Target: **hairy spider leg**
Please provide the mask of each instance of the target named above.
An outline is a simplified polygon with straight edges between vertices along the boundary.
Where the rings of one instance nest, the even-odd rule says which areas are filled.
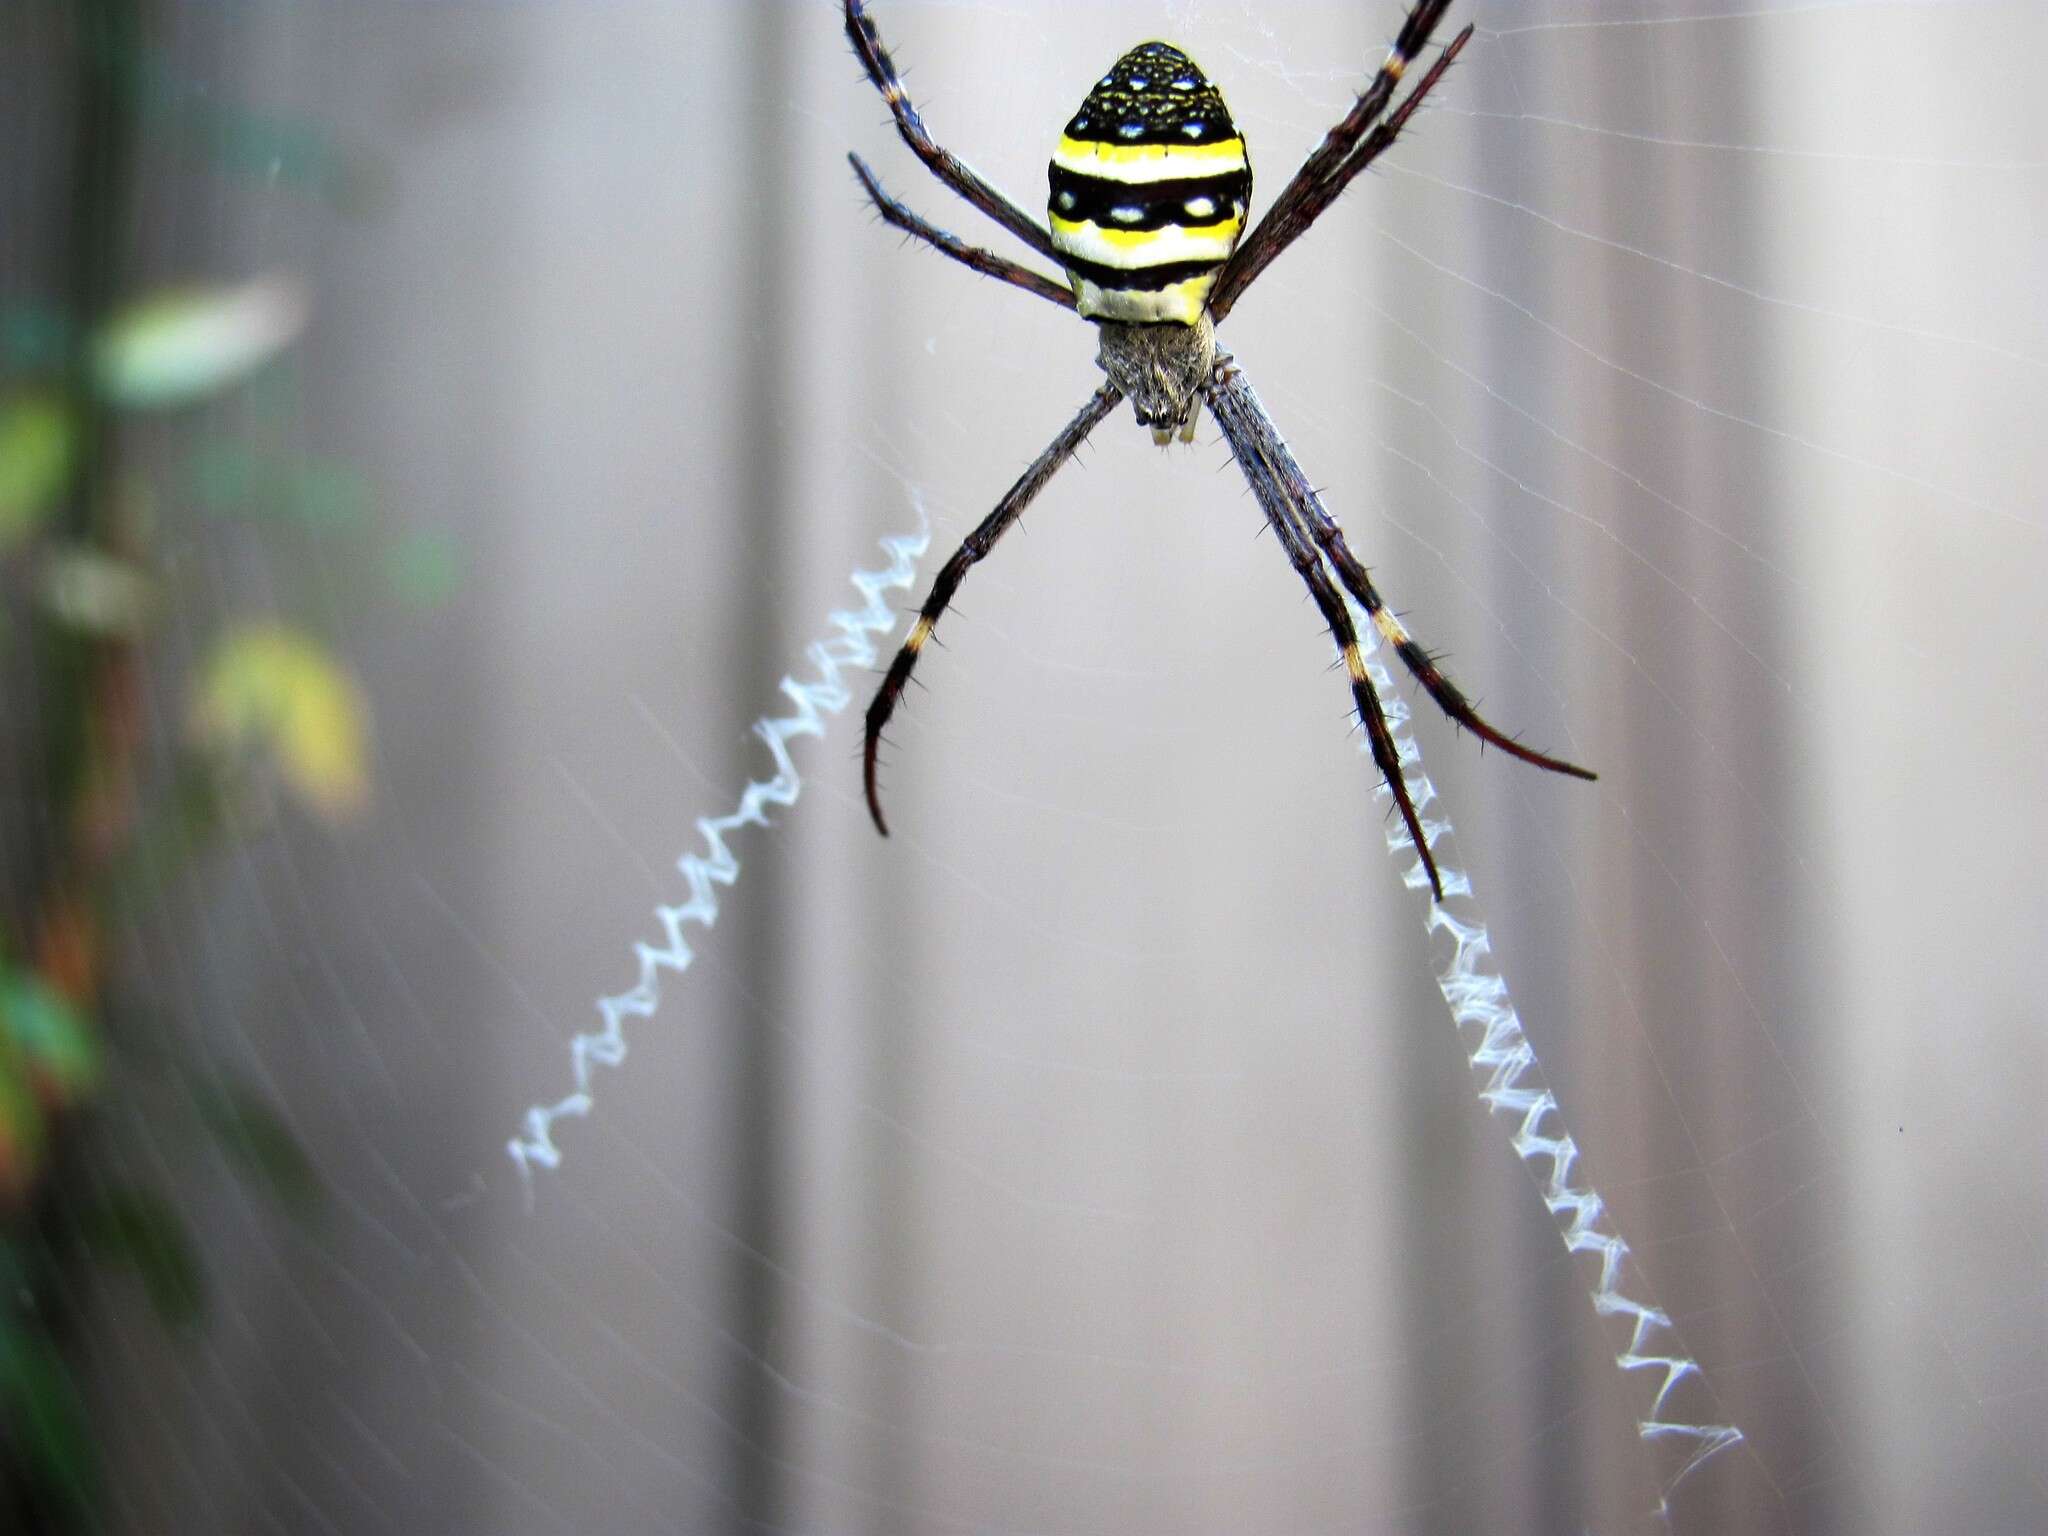
[[[889,833],[880,803],[877,774],[878,750],[882,732],[893,713],[920,654],[969,569],[987,555],[1042,488],[1123,397],[1113,386],[1104,385],[1028,468],[940,570],[912,628],[892,662],[867,711],[863,760],[866,799],[877,830],[885,836]]]
[[[1285,484],[1290,499],[1309,523],[1311,534],[1345,587],[1365,611],[1379,633],[1447,717],[1508,754],[1543,769],[1589,781],[1598,779],[1595,772],[1523,745],[1485,720],[1384,602],[1365,567],[1350,549],[1342,529],[1245,383],[1253,415],[1253,427],[1267,459]]]
[[[1248,238],[1239,244],[1250,187],[1250,160],[1221,97],[1185,54],[1165,43],[1144,43],[1121,58],[1070,121],[1052,163],[1051,234],[933,140],[903,90],[889,54],[860,0],[844,0],[847,34],[908,145],[944,185],[1067,270],[1073,290],[940,230],[891,196],[857,155],[849,159],[883,220],[965,265],[1106,324],[1105,333],[1149,330],[1162,322],[1203,328],[1225,316],[1245,289],[1392,143],[1474,34],[1467,25],[1391,114],[1387,110],[1412,60],[1428,45],[1451,0],[1416,0],[1375,80],[1305,162]],[[1487,723],[1387,607],[1255,395],[1226,354],[1214,353],[1214,373],[1204,389],[1248,481],[1343,650],[1362,724],[1438,898],[1442,888],[1347,607],[1328,577],[1327,564],[1442,711],[1486,741],[1537,767],[1590,780],[1592,772],[1522,745]],[[986,555],[1037,492],[1124,394],[1112,378],[1036,461],[945,566],[869,708],[864,756],[866,796],[878,830],[887,833],[877,790],[878,741],[922,650],[968,569]]]
[[[1477,711],[1461,690],[1443,673],[1432,656],[1415,639],[1379,596],[1366,568],[1349,549],[1342,531],[1312,489],[1300,502],[1313,527],[1314,534],[1346,588],[1365,610],[1380,634],[1445,715],[1486,742],[1535,767],[1588,781],[1597,781],[1598,773],[1529,747],[1490,724]]]
[[[1349,114],[1332,128],[1235,252],[1217,280],[1208,300],[1211,314],[1219,323],[1263,270],[1310,227],[1351,182],[1392,145],[1416,109],[1440,81],[1474,32],[1470,25],[1460,32],[1391,116],[1380,120],[1410,62],[1427,44],[1451,0],[1421,0],[1410,11],[1381,70]]]
[[[844,0],[845,31],[869,78],[888,105],[902,140],[943,184],[1047,259],[1059,260],[1048,231],[950,151],[942,147],[931,136],[902,87],[893,59],[861,0]]]
[[[991,251],[970,245],[929,222],[886,191],[873,171],[856,153],[847,156],[874,207],[884,221],[981,274],[994,277],[1072,311],[1077,303],[1072,292],[1057,282]]]
[[[1410,794],[1382,704],[1366,668],[1359,637],[1349,611],[1325,569],[1308,526],[1294,502],[1293,487],[1275,459],[1289,456],[1241,371],[1226,355],[1220,357],[1208,402],[1249,485],[1314,600],[1343,655],[1361,725],[1365,729],[1375,763],[1390,790],[1438,902],[1444,897],[1441,879],[1422,823]]]

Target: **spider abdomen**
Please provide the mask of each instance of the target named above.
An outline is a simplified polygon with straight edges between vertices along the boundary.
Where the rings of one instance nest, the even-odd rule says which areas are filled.
[[[1066,266],[1081,316],[1126,323],[1196,323],[1202,315],[1209,291],[1243,232],[1251,185],[1251,169],[1242,138],[1216,88],[1183,52],[1157,40],[1128,51],[1090,93],[1063,133],[1049,168],[1051,240]]]

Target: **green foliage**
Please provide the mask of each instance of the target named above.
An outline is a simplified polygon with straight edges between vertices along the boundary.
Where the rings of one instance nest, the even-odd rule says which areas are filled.
[[[201,1118],[225,1154],[279,1206],[301,1217],[310,1215],[319,1205],[323,1189],[313,1165],[287,1126],[265,1102],[245,1089],[234,1089],[201,1097],[198,1107]]]
[[[0,555],[17,546],[46,522],[68,487],[77,437],[72,417],[61,398],[51,393],[26,393],[0,407]]]
[[[94,344],[94,379],[101,396],[114,405],[149,410],[188,405],[208,399],[237,384],[279,356],[303,329],[309,304],[303,287],[294,280],[272,276],[233,286],[156,293],[116,313],[102,329]]]
[[[173,1329],[189,1328],[199,1321],[204,1310],[205,1290],[202,1265],[178,1212],[165,1199],[143,1188],[131,1187],[111,1191],[87,1203],[78,1214],[79,1230],[88,1251],[105,1267],[129,1270],[140,1282],[159,1320]]]
[[[351,466],[336,460],[264,451],[239,440],[209,439],[199,444],[183,467],[181,479],[185,494],[196,509],[219,517],[277,518],[317,532],[354,533],[366,529],[371,521],[374,500],[366,479]]]
[[[0,1199],[17,1204],[35,1187],[46,1162],[52,1119],[88,1099],[102,1078],[102,1050],[91,1018],[38,977],[0,962]]]
[[[7,1445],[19,1476],[41,1502],[80,1517],[89,1508],[97,1477],[97,1458],[83,1403],[64,1352],[34,1317],[0,1316],[0,1421],[8,1428]]]
[[[133,563],[86,544],[68,544],[46,549],[40,572],[39,594],[46,613],[69,632],[97,639],[139,638],[155,613],[156,585],[148,573]]]
[[[441,532],[419,531],[404,537],[391,548],[387,563],[387,577],[392,590],[404,603],[416,608],[433,608],[446,602],[460,585],[461,571],[458,548],[452,537]]]
[[[0,369],[11,375],[48,375],[63,367],[73,351],[73,330],[69,317],[56,306],[37,304],[13,304],[0,309]]]
[[[63,26],[76,90],[78,164],[69,218],[82,251],[70,297],[85,308],[17,297],[0,306],[0,563],[36,601],[13,622],[35,627],[37,694],[23,712],[46,729],[52,805],[37,867],[15,873],[32,911],[17,944],[0,935],[0,1525],[24,1511],[38,1529],[82,1529],[95,1523],[96,1445],[75,1380],[74,1352],[100,1320],[83,1302],[87,1268],[129,1277],[166,1328],[189,1333],[205,1321],[205,1262],[180,1211],[157,1189],[75,1177],[92,1116],[141,1083],[190,1077],[143,1053],[115,1009],[125,993],[106,973],[114,920],[137,890],[257,824],[236,815],[256,784],[273,781],[291,804],[333,820],[361,810],[369,800],[368,709],[358,682],[328,645],[291,619],[290,593],[275,594],[278,611],[219,618],[186,602],[185,573],[204,563],[163,558],[161,528],[194,534],[194,518],[214,518],[213,537],[319,543],[321,576],[331,582],[351,549],[368,588],[415,606],[441,601],[456,580],[453,545],[431,533],[389,538],[367,479],[348,462],[305,454],[296,441],[304,416],[287,357],[312,311],[307,283],[286,273],[148,292],[110,305],[126,243],[126,175],[145,129],[154,154],[185,152],[347,205],[374,191],[376,166],[338,150],[318,128],[250,113],[182,81],[143,42],[145,16],[123,0],[94,0]],[[187,1094],[187,1129],[207,1138],[237,1175],[297,1219],[318,1210],[321,1181],[284,1119],[255,1092],[233,1085]],[[182,707],[160,710],[152,693],[180,681],[149,653],[163,629],[198,641]],[[116,450],[139,441],[150,457],[117,465]],[[181,733],[169,743],[149,739],[165,718]]]
[[[316,640],[285,626],[266,622],[240,625],[223,634],[200,670],[190,715],[194,740],[229,771],[251,762],[269,768],[306,807],[330,819],[343,819],[361,810],[368,797],[367,712],[356,683]]]
[[[48,1145],[48,1119],[23,1063],[12,1053],[0,1055],[0,1197],[17,1204],[34,1188],[43,1171]]]
[[[100,1040],[87,1015],[36,976],[0,966],[0,1054],[23,1074],[39,1099],[60,1109],[83,1100],[99,1085],[104,1064]]]

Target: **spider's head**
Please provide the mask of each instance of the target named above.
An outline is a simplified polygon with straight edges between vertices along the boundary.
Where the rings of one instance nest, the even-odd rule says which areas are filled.
[[[1161,323],[1145,324],[1101,323],[1098,363],[1114,386],[1131,400],[1139,425],[1150,427],[1155,443],[1165,447],[1178,432],[1182,442],[1192,442],[1202,394],[1214,365],[1216,352],[1213,326],[1204,313],[1195,324]]]

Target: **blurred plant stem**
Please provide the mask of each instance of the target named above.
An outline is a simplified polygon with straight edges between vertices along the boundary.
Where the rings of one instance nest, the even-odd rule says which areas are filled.
[[[37,623],[39,719],[44,729],[42,779],[59,813],[38,830],[28,881],[32,913],[28,973],[83,1016],[99,994],[100,922],[93,895],[133,819],[133,783],[141,714],[139,665],[133,636],[95,634],[54,623]],[[0,1333],[0,1414],[10,1452],[7,1497],[16,1530],[75,1529],[89,1522],[97,1486],[96,1455],[74,1369],[83,1321],[63,1276],[84,1232],[81,1212],[67,1197],[75,1155],[73,1125],[24,1105],[15,1120],[49,1128],[39,1159],[27,1145],[15,1161],[28,1179],[39,1162],[44,1175],[13,1194],[22,1204],[5,1228],[4,1260],[11,1279],[8,1324]],[[60,386],[70,437],[69,490],[56,513],[66,543],[120,557],[125,532],[113,510],[112,418],[94,388],[89,340],[116,304],[136,144],[136,112],[119,60],[133,54],[141,21],[137,0],[73,0],[70,198],[64,247],[64,296],[71,343]]]
[[[65,257],[66,305],[73,321],[63,388],[73,439],[71,487],[60,514],[63,533],[78,547],[101,550],[114,558],[133,557],[114,507],[113,419],[94,384],[92,342],[116,305],[136,142],[136,103],[123,60],[135,57],[142,20],[138,0],[72,0],[74,81],[72,157]],[[82,1005],[97,991],[91,965],[96,936],[80,927],[95,877],[111,858],[130,817],[140,706],[136,644],[132,636],[95,634],[58,624],[42,624],[44,719],[49,735],[44,782],[61,812],[44,849],[34,939],[40,969]]]

